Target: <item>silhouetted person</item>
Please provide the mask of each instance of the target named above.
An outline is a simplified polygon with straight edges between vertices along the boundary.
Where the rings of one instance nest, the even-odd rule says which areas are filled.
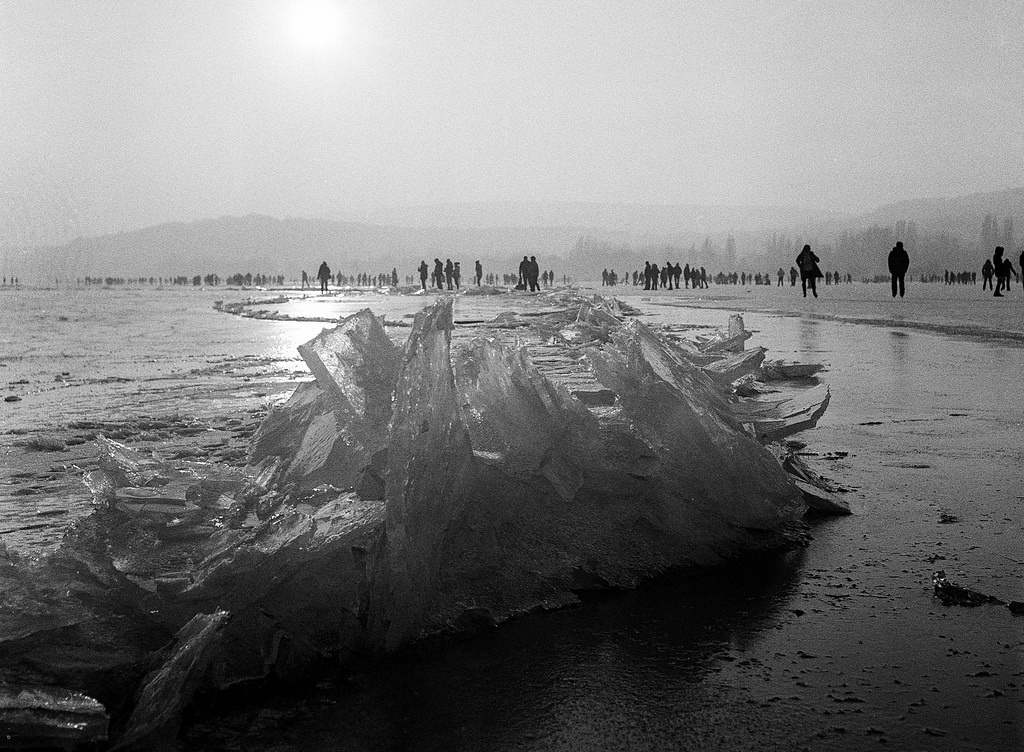
[[[443,290],[444,288],[444,268],[442,263],[439,258],[435,258],[433,275],[435,284],[438,289]]]
[[[1004,289],[1003,260],[1004,247],[1000,246],[996,246],[992,262],[993,272],[996,279],[996,284],[994,296],[1002,296],[1001,290]]]
[[[535,256],[530,256],[528,264],[528,282],[530,291],[540,291],[539,280],[540,271],[539,264],[536,260]]]
[[[477,286],[480,286],[483,276],[483,272],[481,263],[478,259],[475,262],[475,281]]]
[[[447,290],[452,290],[453,286],[454,267],[450,258],[445,260],[444,271],[444,277],[446,282]]]
[[[651,290],[651,265],[649,261],[645,262],[645,266],[643,274],[645,283],[644,290]]]
[[[1010,279],[1011,275],[1017,278],[1017,274],[1013,267],[1011,262],[1008,258],[1004,258],[1002,262],[1001,271],[1001,276],[1003,288],[1008,291],[1010,287]]]
[[[317,278],[320,282],[321,290],[322,294],[328,292],[328,283],[331,277],[331,271],[324,260],[319,267],[317,274]]]
[[[777,272],[778,280],[777,286],[784,286],[785,273],[784,269],[780,267]]]
[[[421,263],[418,268],[421,284],[423,291],[427,290],[426,289],[426,281],[428,277],[429,273],[429,269],[427,264],[425,260],[421,260]]]
[[[811,250],[810,245],[804,245],[802,250],[796,259],[796,264],[800,271],[803,294],[806,298],[808,284],[809,282],[813,296],[817,298],[816,285],[816,281],[818,277],[823,276],[819,268],[817,263],[819,259]]]
[[[461,269],[460,262],[454,262],[453,271],[453,279],[456,290],[460,289],[461,273]]]
[[[530,272],[530,261],[528,256],[524,255],[523,259],[519,265],[519,283],[516,288],[525,290],[528,289],[528,284]]]
[[[900,298],[904,297],[905,289],[904,281],[905,275],[909,267],[909,256],[901,241],[898,241],[888,255],[888,268],[892,277],[891,281],[892,295],[895,299],[898,290]]]
[[[994,270],[991,259],[986,259],[982,267],[983,285],[983,290],[987,289],[993,289],[993,282]]]

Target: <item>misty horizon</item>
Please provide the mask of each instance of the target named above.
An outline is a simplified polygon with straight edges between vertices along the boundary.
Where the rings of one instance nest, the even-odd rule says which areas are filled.
[[[35,0],[4,3],[0,11],[1,116],[6,145],[0,164],[4,184],[0,246],[54,244],[170,223],[234,216],[350,218],[430,206],[517,202],[783,208],[857,215],[898,202],[964,196],[1024,186],[1021,80],[1024,8],[1009,4],[739,2],[476,4],[301,0],[64,3]]]

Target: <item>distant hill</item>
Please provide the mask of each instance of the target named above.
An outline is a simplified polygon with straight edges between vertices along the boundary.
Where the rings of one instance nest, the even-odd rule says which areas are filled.
[[[567,228],[592,232],[624,233],[637,238],[660,238],[677,235],[737,233],[789,228],[793,225],[843,220],[849,216],[840,212],[792,207],[601,203],[571,202],[480,202],[387,208],[359,215],[346,215],[345,220],[371,222],[378,225],[423,228],[506,228],[510,227]]]
[[[945,232],[966,239],[978,239],[984,215],[989,214],[1000,217],[1011,217],[1019,228],[1024,229],[1024,187],[993,192],[979,193],[958,197],[908,200],[885,205],[875,211],[857,218],[857,223],[861,225],[878,224],[890,224],[901,219],[912,219],[919,225],[938,232]]]
[[[984,257],[990,257],[996,244],[1007,246],[1012,258],[1017,258],[1024,240],[1024,187],[1018,188],[954,197],[907,200],[884,205],[871,212],[841,220],[796,225],[790,233],[791,238],[802,239],[839,256],[830,260],[831,267],[859,275],[886,274],[885,255],[896,240],[909,240],[897,230],[901,223],[913,223],[915,232],[911,249],[911,274],[941,273],[945,270],[979,270]],[[987,216],[995,218],[999,233],[983,238],[982,230]],[[766,259],[788,263],[789,249],[779,253],[765,253]],[[1007,220],[1013,229],[1011,237],[1006,238]]]
[[[139,230],[79,239],[60,247],[0,250],[4,275],[18,274],[23,280],[60,278],[219,275],[252,272],[298,279],[303,269],[312,272],[323,259],[336,271],[377,273],[397,267],[401,277],[412,273],[420,259],[461,259],[466,269],[479,258],[487,271],[514,271],[522,255],[537,255],[544,267],[591,279],[601,268],[634,269],[647,257],[658,262],[675,259],[717,268],[728,266],[765,270],[790,265],[794,246],[806,241],[835,251],[834,267],[859,275],[875,273],[897,222],[913,221],[921,238],[945,234],[941,243],[924,246],[912,261],[912,269],[973,268],[980,246],[982,221],[988,213],[1024,229],[1024,188],[958,197],[901,201],[858,216],[789,207],[769,207],[597,204],[565,202],[503,202],[394,208],[346,218],[277,218],[255,215],[163,224]],[[735,239],[735,257],[729,262],[723,254],[729,234]],[[849,242],[849,234],[859,234],[857,242]]]
[[[576,232],[570,229],[521,228],[479,229],[451,228],[422,229],[304,218],[278,219],[258,214],[160,225],[131,232],[78,239],[60,248],[22,250],[3,264],[25,278],[32,276],[43,279],[87,277],[190,276],[212,273],[225,277],[237,272],[252,272],[298,279],[303,269],[313,273],[323,259],[335,270],[347,273],[368,272],[374,274],[398,268],[401,275],[412,274],[420,259],[447,258],[466,259],[506,259],[512,270],[523,253],[549,255],[562,253],[575,242]]]

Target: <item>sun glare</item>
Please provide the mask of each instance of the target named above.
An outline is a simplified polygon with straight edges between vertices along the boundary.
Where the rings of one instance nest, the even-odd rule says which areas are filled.
[[[287,28],[290,37],[298,46],[315,51],[326,50],[337,45],[341,37],[343,21],[341,12],[337,5],[329,0],[301,0],[292,4],[288,9]]]

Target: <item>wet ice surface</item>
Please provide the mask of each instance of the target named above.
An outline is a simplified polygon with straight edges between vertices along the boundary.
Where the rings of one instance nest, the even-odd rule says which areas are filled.
[[[213,301],[227,296],[246,297],[248,292],[178,289],[5,290],[0,297],[4,326],[0,331],[0,386],[5,397],[19,397],[18,402],[0,402],[0,534],[11,548],[31,550],[55,545],[68,523],[90,511],[89,495],[81,482],[81,471],[90,467],[98,455],[90,439],[97,433],[175,455],[191,452],[219,459],[238,458],[244,450],[244,435],[255,427],[267,405],[285,397],[308,374],[294,346],[317,333],[322,324],[250,321],[214,312]]]
[[[1022,622],[1002,607],[946,608],[931,596],[931,571],[944,568],[952,581],[1001,598],[1024,600],[1021,529],[1024,482],[1021,458],[1024,349],[1012,342],[948,336],[911,329],[748,313],[745,322],[773,358],[827,362],[833,401],[818,428],[804,436],[812,466],[850,489],[856,515],[817,525],[809,550],[694,579],[669,579],[568,611],[521,619],[477,640],[435,648],[366,668],[309,692],[278,697],[201,720],[186,737],[189,747],[232,748],[257,732],[265,745],[288,749],[588,749],[767,748],[862,749],[886,741],[891,749],[1012,749],[1022,747]],[[219,423],[281,398],[306,375],[294,349],[326,325],[245,320],[206,309],[218,295],[191,292],[158,300],[146,291],[56,308],[37,322],[59,333],[29,366],[4,342],[1,378],[24,373],[31,384],[7,388],[25,399],[2,407],[5,482],[30,459],[65,462],[87,443],[62,453],[28,452],[11,444],[26,435],[7,432],[41,423],[63,437],[76,433],[59,428],[70,419],[103,420],[182,412],[184,422]],[[692,332],[689,325],[724,327],[727,313],[653,306],[626,295],[651,314],[644,321]],[[96,329],[96,340],[79,347],[54,316],[94,315],[117,318],[107,331],[155,356],[155,364],[99,336],[101,324],[83,326],[79,339]],[[365,307],[393,306],[396,320],[424,304],[417,298],[362,299],[290,303],[348,314]],[[137,375],[139,382],[87,383],[45,390],[63,370],[89,378]],[[456,308],[455,320],[477,318],[508,300],[463,298]],[[184,447],[218,431],[204,428],[194,438],[174,433],[151,443]],[[778,292],[744,302],[718,301],[726,309],[779,305]],[[983,303],[963,295],[944,306],[961,305],[964,319]],[[247,371],[230,358],[271,359]],[[27,503],[28,496],[0,498],[0,504]],[[141,382],[162,367],[164,382]],[[884,307],[885,299],[850,304]],[[106,352],[119,367],[95,357]],[[117,311],[97,311],[113,300]]]
[[[887,284],[854,284],[819,287],[819,298],[802,297],[799,287],[721,286],[699,291],[659,291],[654,293],[634,292],[635,288],[613,288],[614,292],[647,301],[656,306],[678,305],[790,315],[852,323],[864,323],[979,337],[1024,341],[1024,291],[1018,282],[1004,298],[994,298],[990,291],[981,292],[980,286],[931,284],[908,285],[906,298],[892,298]]]

